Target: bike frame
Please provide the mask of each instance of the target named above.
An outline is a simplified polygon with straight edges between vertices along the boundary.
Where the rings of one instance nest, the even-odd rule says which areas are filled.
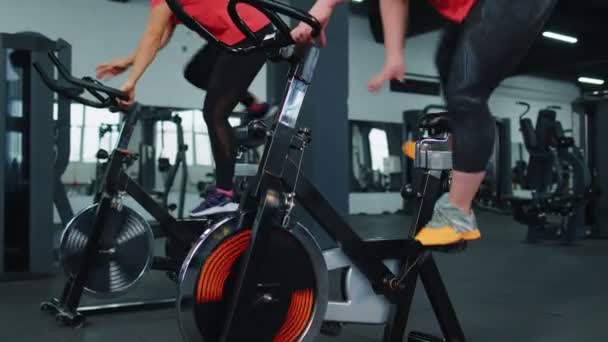
[[[423,248],[412,238],[422,225],[430,219],[435,201],[441,192],[447,173],[443,171],[429,171],[424,174],[424,188],[416,216],[408,238],[401,240],[363,241],[307,178],[301,174],[299,166],[289,158],[291,149],[304,150],[296,144],[302,137],[296,126],[301,106],[319,56],[319,48],[309,47],[295,54],[297,59],[292,60],[286,91],[276,126],[265,147],[256,179],[251,185],[241,204],[242,217],[239,228],[252,227],[252,237],[243,259],[230,309],[227,315],[221,341],[234,341],[235,326],[245,319],[241,300],[244,292],[255,286],[254,274],[259,266],[256,262],[257,247],[267,235],[268,228],[276,224],[277,218],[284,214],[284,208],[282,194],[294,191],[297,200],[301,205],[339,245],[342,251],[365,276],[377,294],[384,295],[393,306],[383,340],[392,342],[403,341],[408,317],[417,279],[420,278],[428,295],[444,335],[447,341],[465,341],[463,333],[430,250]],[[413,267],[406,272],[405,287],[392,288],[390,282],[398,276],[383,263],[387,259],[397,259],[403,265],[410,265],[414,259]]]

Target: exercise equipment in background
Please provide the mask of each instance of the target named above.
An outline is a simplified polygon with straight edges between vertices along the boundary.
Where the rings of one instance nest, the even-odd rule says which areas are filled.
[[[495,118],[495,139],[494,148],[486,169],[486,174],[478,192],[475,198],[475,204],[479,209],[486,210],[501,214],[510,215],[511,211],[510,206],[510,199],[512,195],[512,180],[511,157],[511,128],[510,119],[506,118]]]
[[[80,306],[84,292],[103,298],[114,298],[125,293],[141,280],[143,275],[150,269],[167,272],[168,278],[175,281],[181,265],[193,243],[217,217],[194,220],[176,219],[163,204],[156,199],[126,173],[129,166],[140,157],[129,150],[130,140],[142,115],[141,110],[137,106],[132,110],[124,111],[119,137],[108,158],[106,169],[100,182],[101,187],[95,197],[96,203],[78,213],[70,222],[61,235],[59,253],[62,266],[68,277],[61,296],[41,303],[41,309],[50,312],[66,324],[72,326],[81,326],[85,320],[85,315],[126,311],[158,309],[171,307],[175,302],[174,298],[128,302],[117,302],[88,306]],[[54,91],[87,106],[116,110],[116,99],[127,97],[121,91],[107,87],[90,78],[76,79],[66,70],[55,56],[50,54],[50,58],[61,75],[61,80],[51,79],[52,70],[37,69],[47,86]],[[139,213],[125,204],[124,198],[129,196],[157,221],[151,224]],[[166,112],[161,115],[147,115],[148,120],[170,120],[178,125],[182,122],[178,116]],[[154,252],[155,239],[165,238],[163,256]],[[250,142],[238,140],[239,145]],[[85,94],[96,98],[91,100]],[[174,172],[175,164],[169,172]],[[186,152],[184,147],[180,152]]]
[[[403,184],[404,177],[403,173],[405,161],[401,151],[401,145],[403,141],[402,129],[400,124],[384,122],[350,120],[350,142],[352,167],[350,172],[351,186],[351,192],[399,192]]]
[[[78,213],[61,234],[59,253],[62,266],[68,277],[60,297],[41,303],[41,309],[50,312],[65,323],[74,326],[82,325],[85,319],[83,313],[95,313],[142,309],[165,308],[172,305],[173,298],[133,303],[114,303],[83,308],[79,305],[84,291],[103,297],[114,297],[122,294],[138,282],[146,271],[150,268],[166,272],[174,280],[182,260],[190,247],[190,243],[206,229],[205,220],[178,220],[162,205],[126,174],[126,167],[137,159],[138,155],[129,151],[129,142],[141,114],[139,110],[124,111],[123,122],[117,142],[108,159],[106,172],[100,182],[101,187],[95,197],[99,201]],[[59,71],[60,79],[56,80],[50,76],[54,74],[53,69],[36,68],[45,84],[53,91],[84,105],[116,111],[117,98],[126,98],[125,94],[119,90],[107,87],[88,77],[76,80],[55,56],[50,52],[49,57]],[[157,224],[153,227],[137,212],[125,205],[124,199],[128,195],[157,220]],[[155,238],[165,238],[165,256],[159,256],[154,254],[154,242]]]
[[[586,212],[586,224],[591,227],[591,236],[595,238],[608,238],[608,191],[608,158],[608,154],[605,150],[605,146],[602,142],[608,129],[608,91],[594,91],[581,96],[572,103],[573,119],[573,135],[582,150],[584,160],[590,170],[591,178],[590,196]]]
[[[138,111],[141,121],[141,142],[139,146],[139,169],[138,182],[148,193],[153,194],[162,206],[172,212],[176,212],[176,217],[180,219],[184,217],[185,196],[188,182],[188,166],[186,156],[188,147],[185,143],[182,119],[172,108],[168,108],[144,106],[139,106]],[[172,163],[164,151],[165,141],[164,124],[174,125],[177,139],[177,152]],[[178,185],[178,203],[170,203],[169,198],[177,177],[181,169],[180,181]],[[157,123],[160,123],[161,130],[160,134],[161,144],[161,150],[157,157],[156,149],[157,143]],[[156,175],[161,174],[161,188],[158,189]]]
[[[446,112],[447,108],[442,105],[432,104],[434,105],[429,105],[422,109],[407,110],[403,112],[402,136],[403,136],[402,144],[408,141],[418,141],[420,137],[419,125],[420,121],[426,114]],[[416,195],[414,189],[419,180],[416,178],[418,174],[415,170],[413,161],[409,158],[403,158],[403,185],[402,189],[403,205],[403,211],[407,214],[412,214],[413,203],[416,199]],[[402,154],[406,152],[403,150]]]
[[[99,142],[99,148],[95,156],[96,161],[95,172],[95,178],[91,180],[90,187],[88,193],[89,195],[93,195],[97,193],[100,186],[100,181],[103,177],[107,165],[107,161],[109,157],[109,151],[114,147],[114,142],[112,138],[113,133],[118,133],[119,131],[120,125],[116,124],[108,124],[104,123],[99,126],[99,132],[98,136]],[[103,138],[107,135],[109,135],[108,146],[102,146]]]
[[[560,122],[556,118],[555,106],[540,110],[535,127],[530,119],[524,116],[529,112],[530,104],[523,102],[517,102],[527,109],[520,117],[520,128],[525,146],[529,155],[529,160],[522,184],[524,189],[532,191],[531,198],[513,196],[510,200],[512,205],[514,218],[528,227],[527,241],[532,243],[544,240],[558,240],[566,244],[571,244],[577,239],[589,237],[592,230],[586,225],[585,218],[586,203],[589,198],[591,182],[591,175],[579,149],[575,146],[573,138],[565,135]]]
[[[53,70],[46,54],[53,52],[68,69],[71,64],[71,46],[64,40],[51,40],[38,33],[27,32],[14,34],[0,33],[0,138],[0,159],[4,165],[0,169],[0,273],[7,272],[45,273],[55,271],[53,252],[54,223],[53,205],[57,210],[64,225],[72,218],[73,214],[61,177],[68,165],[70,152],[70,102],[64,97],[56,97],[47,89],[33,69],[33,63],[37,63],[39,68],[48,71]],[[54,104],[58,108],[54,117]],[[67,87],[66,91],[75,91]]]

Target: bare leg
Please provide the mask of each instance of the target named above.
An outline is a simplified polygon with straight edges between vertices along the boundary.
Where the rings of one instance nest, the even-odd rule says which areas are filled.
[[[449,196],[449,202],[462,211],[465,215],[469,215],[471,210],[471,204],[485,176],[485,172],[472,173],[468,173],[457,171],[453,171],[450,191]]]

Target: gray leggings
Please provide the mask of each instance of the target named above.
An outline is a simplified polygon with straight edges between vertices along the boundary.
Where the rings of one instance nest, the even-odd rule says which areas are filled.
[[[443,87],[454,138],[453,153],[453,162],[454,170],[465,172],[480,172],[485,170],[493,150],[495,130],[495,122],[489,110],[488,101],[491,94],[501,81],[512,73],[525,56],[553,11],[557,0],[478,0],[461,24],[451,23],[447,26],[436,57],[436,61]]]

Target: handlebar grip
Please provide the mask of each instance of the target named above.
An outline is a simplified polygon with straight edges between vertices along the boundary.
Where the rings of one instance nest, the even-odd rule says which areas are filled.
[[[280,45],[293,44],[290,33],[291,31],[288,25],[276,14],[264,8],[255,7],[250,0],[234,0],[229,2],[228,7],[228,13],[237,28],[247,37],[254,42],[256,47],[264,47],[264,44],[261,38],[256,35],[244,21],[240,16],[237,9],[238,3],[243,3],[251,6],[255,8],[265,15],[278,30],[282,40],[279,41],[275,39],[275,45]]]
[[[85,89],[90,92],[92,90],[104,93],[111,97],[123,99],[128,99],[128,95],[119,90],[114,88],[108,87],[96,81],[91,78],[81,79],[74,78],[65,68],[61,63],[54,53],[50,52],[49,51],[48,55],[51,60],[56,67],[62,77],[67,81],[72,84]]]
[[[517,101],[516,104],[519,105],[523,106],[526,108],[524,112],[521,115],[520,113],[519,119],[522,120],[525,115],[530,111],[531,107],[531,105],[527,102],[521,101]]]
[[[116,99],[128,99],[128,95],[120,90],[108,87],[93,79],[86,77],[82,79],[74,78],[58,59],[52,51],[48,53],[49,58],[58,70],[59,74],[70,86],[65,86],[47,74],[37,63],[33,63],[34,68],[40,76],[43,82],[53,91],[71,100],[87,106],[98,108],[107,108],[116,104]],[[98,100],[96,101],[81,96],[86,91]]]
[[[258,46],[253,46],[238,48],[233,47],[226,44],[219,40],[212,34],[199,22],[189,14],[185,12],[182,6],[179,2],[179,0],[165,0],[168,6],[178,20],[191,30],[195,32],[205,39],[210,43],[214,44],[225,50],[231,52],[229,53],[244,55],[259,50]]]
[[[184,25],[204,38],[210,43],[214,44],[225,50],[235,54],[241,55],[274,48],[281,48],[293,44],[289,27],[276,13],[282,14],[294,19],[307,23],[313,30],[312,34],[314,37],[318,36],[321,30],[321,26],[317,19],[305,12],[273,0],[229,0],[227,9],[230,16],[235,25],[243,34],[254,42],[255,46],[237,47],[230,46],[219,40],[212,34],[197,20],[192,16],[185,12],[179,0],[165,0],[167,4],[177,19],[183,23]],[[273,39],[268,41],[264,41],[255,35],[238,14],[236,7],[238,3],[243,3],[255,8],[267,17],[277,29],[279,34],[279,39]]]
[[[78,96],[84,92],[84,88],[80,87],[65,87],[60,85],[51,79],[46,72],[45,73],[38,63],[34,62],[33,65],[34,68],[40,76],[43,82],[51,89],[61,94],[68,94],[72,96]]]
[[[290,37],[290,30],[288,26],[276,13],[282,14],[294,19],[304,22],[312,28],[312,36],[316,37],[320,34],[321,26],[317,19],[312,16],[308,13],[299,9],[292,7],[280,2],[272,0],[229,0],[228,7],[229,12],[233,12],[238,17],[236,6],[239,3],[245,3],[257,9],[266,15],[270,20],[279,30],[284,37]],[[235,19],[231,13],[231,17],[234,21]],[[238,26],[237,21],[234,22]]]
[[[236,6],[240,1],[230,1],[227,8],[229,16],[238,29],[248,38],[255,42],[257,46],[262,45],[259,39],[239,15]],[[247,3],[246,1],[242,1],[243,3]]]
[[[314,17],[307,12],[294,7],[292,7],[280,2],[272,0],[249,0],[247,1],[258,2],[264,8],[287,16],[307,24],[312,28],[312,37],[318,37],[321,31],[321,25],[319,21]]]

